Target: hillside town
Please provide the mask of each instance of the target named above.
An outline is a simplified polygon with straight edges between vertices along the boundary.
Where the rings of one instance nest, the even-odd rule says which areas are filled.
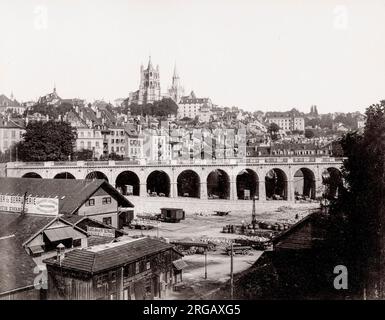
[[[227,283],[229,243],[246,244],[233,250],[243,250],[234,267],[235,272],[244,272],[269,246],[270,241],[318,208],[323,199],[332,199],[337,196],[341,180],[338,168],[342,154],[338,139],[347,132],[363,131],[366,117],[358,112],[348,113],[320,114],[314,104],[306,114],[293,108],[285,112],[246,111],[239,107],[224,107],[216,105],[209,97],[199,97],[193,91],[187,96],[175,67],[168,94],[161,94],[159,66],[154,67],[150,58],[146,69],[141,65],[139,90],[130,92],[128,97],[109,102],[99,100],[90,102],[80,98],[61,98],[56,87],[36,101],[20,102],[13,96],[0,95],[0,145],[2,168],[0,190],[1,212],[0,255],[8,261],[0,282],[0,298],[5,299],[171,299],[199,298],[215,294],[217,287]],[[257,169],[240,169],[235,184],[228,171],[220,169],[212,171],[203,183],[203,173],[196,174],[196,169],[182,171],[175,183],[168,171],[152,171],[144,184],[135,168],[154,166],[241,163],[258,163],[254,161],[281,163],[297,160],[299,169],[292,180],[284,169],[273,168],[263,177]],[[49,155],[47,131],[53,137],[57,135],[57,143],[69,133],[61,130],[63,124],[70,129],[69,148],[64,156]],[[308,161],[317,163],[321,159],[326,166],[320,179],[312,170],[302,166]],[[38,141],[46,141],[43,146],[31,145],[23,153],[23,145],[30,142],[33,130],[40,130]],[[36,169],[64,166],[51,176]],[[121,173],[116,176],[101,170],[102,166]],[[86,169],[83,177],[70,169],[71,165],[80,172]],[[203,271],[200,263],[202,252],[206,260]],[[245,223],[252,210],[252,226]],[[46,148],[37,156],[31,158],[40,147]],[[330,167],[329,161],[336,161],[337,167]],[[287,205],[273,200],[288,200]],[[27,166],[26,174],[19,170]]]
[[[326,114],[318,113],[317,106],[309,106],[309,112],[305,113],[293,108],[284,112],[245,111],[241,107],[216,105],[209,97],[201,97],[193,91],[185,96],[181,80],[175,67],[168,94],[161,95],[159,66],[154,67],[150,57],[147,67],[140,66],[140,81],[139,90],[130,92],[127,98],[118,98],[112,102],[99,100],[88,102],[80,98],[61,98],[55,86],[50,93],[42,95],[37,101],[19,102],[12,93],[9,97],[0,94],[0,157],[2,162],[17,160],[17,152],[12,150],[23,137],[26,127],[32,122],[62,121],[70,123],[77,134],[73,152],[78,152],[78,160],[129,160],[150,159],[156,161],[187,159],[191,156],[190,148],[208,134],[211,138],[211,158],[225,158],[291,155],[313,155],[318,154],[338,156],[338,152],[333,146],[333,142],[346,132],[363,129],[365,122],[365,116],[359,112]],[[245,140],[224,137],[224,131],[232,130],[234,137],[241,137]]]
[[[0,300],[34,300],[33,305],[49,301],[98,300],[96,304],[109,313],[116,308],[99,301],[119,301],[131,318],[142,319],[192,314],[209,316],[246,314],[246,304],[259,316],[259,306],[242,300],[385,300],[385,118],[383,44],[385,3],[375,0],[372,7],[357,1],[341,4],[334,0],[311,5],[305,2],[291,4],[262,1],[136,1],[43,1],[31,0],[22,4],[9,0],[0,1],[0,30],[5,30],[0,56]],[[83,308],[88,318],[98,308]],[[268,317],[280,309],[271,304]],[[61,305],[53,311],[74,311]],[[43,314],[55,315],[42,307]]]

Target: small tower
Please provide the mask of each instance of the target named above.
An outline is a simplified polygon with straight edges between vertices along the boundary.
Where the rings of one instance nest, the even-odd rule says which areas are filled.
[[[175,63],[174,67],[174,71],[172,79],[172,84],[170,88],[169,89],[169,95],[174,101],[174,102],[178,104],[180,100],[180,99],[184,94],[184,89],[181,85],[179,76],[177,72],[176,63]]]

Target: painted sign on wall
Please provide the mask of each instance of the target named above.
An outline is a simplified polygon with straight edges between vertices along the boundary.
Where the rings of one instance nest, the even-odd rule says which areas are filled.
[[[115,231],[114,229],[100,228],[87,226],[87,233],[90,235],[106,237],[115,237]]]
[[[28,213],[48,215],[59,215],[59,198],[49,198],[33,197],[29,196],[25,197],[24,196],[4,195],[0,195],[0,211],[13,212],[21,213],[24,209],[24,213]]]

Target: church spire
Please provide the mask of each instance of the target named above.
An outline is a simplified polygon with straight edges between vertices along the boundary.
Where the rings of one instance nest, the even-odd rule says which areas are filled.
[[[176,62],[174,64],[174,69],[173,78],[180,78],[178,76]]]
[[[148,69],[152,69],[153,68],[151,60],[151,55],[149,56]]]

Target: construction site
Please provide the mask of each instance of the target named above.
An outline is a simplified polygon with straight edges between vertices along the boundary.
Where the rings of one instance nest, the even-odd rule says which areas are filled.
[[[136,206],[136,218],[131,227],[124,230],[131,236],[147,236],[160,238],[175,245],[180,252],[184,254],[184,260],[188,266],[183,270],[183,283],[167,299],[203,299],[217,290],[224,283],[230,279],[231,273],[231,255],[233,259],[233,275],[244,271],[254,264],[264,251],[270,249],[270,240],[276,235],[285,230],[319,207],[319,203],[315,202],[257,201],[236,201],[185,199],[150,198],[140,202],[138,197],[128,197]],[[160,208],[171,208],[183,210],[183,217],[173,223],[163,221]]]

